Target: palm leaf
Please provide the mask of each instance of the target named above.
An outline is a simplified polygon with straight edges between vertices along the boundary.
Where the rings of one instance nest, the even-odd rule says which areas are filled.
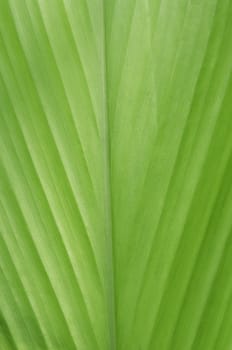
[[[232,273],[231,209],[232,205],[232,128],[231,79],[232,57],[232,2],[228,0],[161,0],[111,0],[107,1],[93,0],[2,0],[0,6],[0,144],[1,148],[0,271],[0,348],[4,350],[75,350],[229,350],[232,345]]]

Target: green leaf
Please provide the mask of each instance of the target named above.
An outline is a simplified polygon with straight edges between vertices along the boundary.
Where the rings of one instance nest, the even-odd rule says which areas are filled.
[[[2,0],[0,4],[0,144],[1,152],[0,177],[0,350],[230,350],[232,345],[232,238],[231,234],[232,224],[232,75],[232,2],[228,0],[126,0]]]

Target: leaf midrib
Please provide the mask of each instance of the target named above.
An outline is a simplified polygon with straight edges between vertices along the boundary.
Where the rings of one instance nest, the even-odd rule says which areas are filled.
[[[113,350],[117,350],[116,331],[116,305],[115,298],[116,300],[115,291],[115,272],[114,255],[113,242],[112,197],[111,168],[111,149],[110,136],[109,115],[108,92],[108,80],[107,82],[108,71],[107,38],[106,21],[106,2],[102,0],[103,22],[103,72],[104,76],[103,81],[104,110],[103,123],[103,144],[104,166],[104,198],[105,220],[106,249],[106,285],[108,318],[110,349]]]

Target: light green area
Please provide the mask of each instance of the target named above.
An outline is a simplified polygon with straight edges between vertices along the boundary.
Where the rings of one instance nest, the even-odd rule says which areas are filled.
[[[0,350],[232,350],[232,89],[232,0],[0,0],[0,148],[1,154],[0,179]]]

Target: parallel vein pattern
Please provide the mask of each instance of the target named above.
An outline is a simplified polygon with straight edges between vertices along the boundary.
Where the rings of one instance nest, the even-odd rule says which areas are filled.
[[[106,0],[2,0],[0,4],[0,245],[0,350],[230,350],[232,346],[232,217],[232,103],[232,2],[228,0]]]

